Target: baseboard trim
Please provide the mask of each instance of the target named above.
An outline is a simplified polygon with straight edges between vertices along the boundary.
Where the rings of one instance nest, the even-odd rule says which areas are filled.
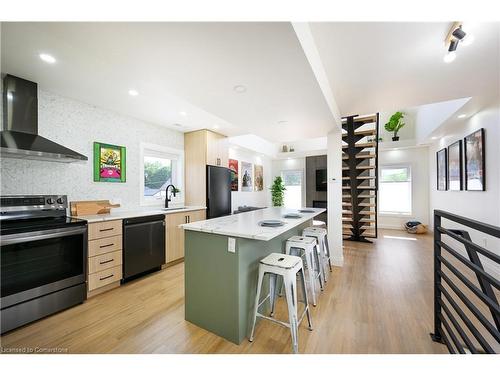
[[[334,266],[343,267],[344,263],[344,259],[343,257],[341,258],[336,258],[332,257],[331,259],[332,263]]]
[[[387,229],[398,230],[405,231],[405,230],[402,226],[394,225],[380,225],[379,223],[378,228],[379,229]]]

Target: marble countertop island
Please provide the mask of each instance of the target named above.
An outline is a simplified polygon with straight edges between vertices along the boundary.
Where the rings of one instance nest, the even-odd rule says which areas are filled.
[[[299,212],[299,209],[289,209],[281,207],[272,207],[263,209],[196,222],[181,225],[185,230],[203,232],[223,235],[228,236],[268,241],[286,232],[295,227],[312,219],[319,214],[327,210],[320,208],[306,208],[314,212]],[[272,219],[285,221],[285,225],[278,227],[261,227],[258,223],[263,220],[269,220]],[[284,218],[285,215],[290,213],[302,215],[300,218]]]
[[[313,218],[326,210],[319,208],[308,208],[311,212],[301,212],[297,209],[274,207],[180,225],[185,229],[185,256],[184,260],[185,280],[185,319],[238,345],[246,337],[251,319],[257,284],[259,261],[271,253],[284,253],[286,242],[290,237],[301,234],[304,229],[313,224]],[[285,225],[278,227],[262,227],[258,223],[265,219],[283,220]],[[283,218],[288,213],[300,214],[300,218]]]

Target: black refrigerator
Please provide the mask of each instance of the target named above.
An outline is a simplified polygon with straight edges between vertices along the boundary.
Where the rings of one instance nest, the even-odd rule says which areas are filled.
[[[231,172],[229,168],[207,165],[207,188],[206,186],[207,196],[206,202],[207,208],[207,218],[214,218],[231,214]]]

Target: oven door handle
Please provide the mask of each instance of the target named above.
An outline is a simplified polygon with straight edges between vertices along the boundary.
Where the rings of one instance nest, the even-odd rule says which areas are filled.
[[[36,241],[41,240],[64,237],[69,236],[81,234],[85,233],[87,231],[87,227],[85,226],[77,229],[71,228],[72,229],[64,228],[56,229],[14,234],[2,236],[0,238],[0,246],[10,245],[19,243]]]

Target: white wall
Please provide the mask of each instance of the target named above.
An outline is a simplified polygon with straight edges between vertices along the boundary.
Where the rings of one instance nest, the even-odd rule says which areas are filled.
[[[332,263],[338,266],[343,266],[344,259],[343,255],[342,222],[342,189],[341,185],[342,179],[342,137],[340,128],[337,128],[328,134],[327,139],[328,148],[327,155],[327,170],[328,182],[327,189],[328,229],[328,238],[332,260]]]
[[[305,158],[293,158],[291,159],[281,159],[272,161],[272,181],[276,176],[281,176],[281,172],[287,170],[298,170],[302,171],[303,184],[302,191],[302,201],[301,203],[304,208],[306,205],[306,185],[305,162]]]
[[[457,120],[447,125],[447,136],[432,144],[429,148],[430,200],[429,204],[431,216],[431,222],[433,222],[433,210],[439,209],[496,226],[500,226],[500,152],[499,148],[500,140],[500,109],[497,103],[477,113],[469,119]],[[480,128],[485,128],[486,184],[486,191],[437,191],[436,184],[436,152]],[[500,255],[500,240],[471,229],[467,229],[474,242]],[[485,269],[496,277],[500,277],[500,266],[481,256]],[[453,229],[466,229],[461,226],[443,219],[442,226]],[[452,240],[444,240],[450,242],[455,249],[464,251],[463,246]]]
[[[401,149],[397,150],[379,151],[379,170],[383,166],[403,164],[411,166],[412,180],[412,214],[408,216],[404,215],[396,215],[378,214],[378,228],[402,229],[402,225],[406,222],[412,219],[417,220],[425,224],[429,224],[429,168],[428,147],[419,147],[417,148]]]
[[[111,199],[125,207],[135,207],[139,205],[140,197],[139,152],[141,141],[183,150],[184,144],[183,134],[160,126],[150,124],[87,104],[39,90],[39,134],[87,156],[89,161],[80,163],[62,163],[32,160],[1,158],[1,194],[66,194],[70,200]],[[126,183],[93,182],[93,141],[125,146],[127,154]]]
[[[238,191],[232,191],[232,212],[241,206],[271,207],[271,198],[270,187],[272,183],[271,159],[264,155],[230,144],[229,153],[229,158],[238,160],[240,173],[239,172]],[[263,191],[259,191],[245,192],[241,191],[241,163],[242,161],[263,166],[263,183],[264,187]]]
[[[440,209],[494,225],[500,225],[500,153],[499,149],[500,139],[500,107],[492,106],[478,113],[469,119],[457,120],[447,127],[447,136],[433,143],[429,148],[429,156],[430,204],[431,216],[434,209]],[[481,128],[485,128],[486,184],[486,191],[438,191],[436,187],[436,151],[448,146],[457,140],[462,139],[467,135]]]

